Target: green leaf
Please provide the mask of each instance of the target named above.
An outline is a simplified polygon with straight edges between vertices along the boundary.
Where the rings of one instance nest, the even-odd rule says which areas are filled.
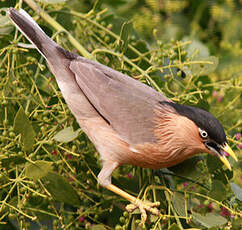
[[[182,216],[186,216],[185,205],[185,199],[183,194],[177,192],[176,191],[173,195],[171,200],[176,211],[178,215]]]
[[[179,164],[171,167],[169,167],[169,171],[170,170],[176,174],[180,175],[185,177],[196,178],[199,176],[200,176],[200,171],[198,170],[197,163],[203,159],[201,156],[195,156],[191,158],[190,158]]]
[[[129,40],[128,38],[131,31],[132,26],[132,22],[131,21],[127,21],[122,24],[120,35],[120,41],[121,39],[120,43],[119,48],[123,53],[126,51],[128,44]]]
[[[213,176],[213,180],[217,180],[222,182],[225,186],[226,185],[228,184],[230,179],[233,177],[233,171],[231,171],[228,169],[224,170],[218,170],[213,173],[214,177]]]
[[[208,228],[214,227],[226,224],[227,223],[227,219],[215,213],[209,213],[205,215],[204,216],[198,213],[194,212],[192,214],[192,218],[197,221],[204,226]]]
[[[0,35],[7,35],[11,33],[14,29],[14,27],[12,26],[4,26],[6,27],[1,28],[3,27],[0,27]]]
[[[212,186],[211,190],[209,194],[210,197],[218,201],[222,201],[226,199],[226,188],[224,184],[222,182],[218,180],[213,180],[212,182]]]
[[[214,172],[215,170],[220,169],[221,169],[223,165],[221,161],[217,158],[209,154],[207,154],[207,166],[210,174]]]
[[[99,224],[98,225],[94,225],[90,226],[89,230],[106,230],[106,229],[103,225]]]
[[[40,0],[40,2],[42,2],[52,4],[56,4],[65,2],[68,0]]]
[[[79,129],[75,131],[72,131],[74,130],[70,127],[67,127],[56,134],[53,139],[59,142],[65,142],[65,143],[69,142],[73,140],[79,135],[80,129]]]
[[[6,35],[11,33],[14,29],[14,27],[8,15],[8,8],[1,8],[0,11],[0,35]]]
[[[200,60],[204,61],[212,63],[213,64],[203,64],[203,65],[202,72],[201,70],[202,75],[207,75],[213,72],[214,72],[218,65],[219,61],[217,57],[213,56],[210,56],[206,58],[203,58]]]
[[[191,67],[191,71],[193,75],[207,75],[213,72],[214,72],[218,65],[218,58],[214,56],[208,56],[210,57],[203,58],[199,57],[192,60],[193,61],[201,62],[197,64],[192,64]]]
[[[27,162],[25,166],[25,175],[29,178],[35,180],[41,179],[41,178],[45,176],[51,171],[52,167],[52,163],[47,161],[39,160],[33,163]]]
[[[241,189],[239,185],[238,187],[238,185],[234,183],[230,183],[232,189],[235,195],[238,200],[242,201],[242,189]]]
[[[20,156],[13,156],[9,157],[1,159],[1,167],[4,168],[13,168],[17,165],[22,164],[26,162],[26,159],[24,157]]]
[[[43,177],[42,180],[45,186],[48,191],[53,197],[55,200],[69,204],[73,206],[78,206],[80,205],[80,201],[79,197],[77,193],[69,183],[67,179],[64,178],[60,175],[54,172],[49,172],[47,176]]]
[[[26,151],[30,151],[32,148],[34,144],[35,140],[35,133],[31,123],[25,113],[22,107],[20,107],[14,119],[14,129],[17,134],[21,134],[21,140],[23,144],[23,149]]]
[[[168,230],[181,230],[177,224],[175,223],[173,223],[169,228]]]
[[[196,58],[200,57],[201,59],[201,57],[206,58],[209,56],[209,50],[206,45],[198,40],[193,40],[186,48],[188,54],[186,55],[189,57],[194,56],[194,54],[196,54],[195,56]],[[190,39],[186,38],[183,40],[187,41]]]
[[[138,39],[140,40],[136,40],[132,42],[132,46],[137,49],[140,53],[145,53],[149,51],[148,45],[145,40]],[[127,52],[127,56],[130,58],[134,58],[137,57],[137,54],[131,50],[128,50]],[[147,57],[150,57],[148,54]]]

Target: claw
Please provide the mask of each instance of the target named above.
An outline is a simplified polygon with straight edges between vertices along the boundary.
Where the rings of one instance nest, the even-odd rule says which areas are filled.
[[[158,207],[160,206],[160,202],[155,202],[153,203],[146,201],[145,202],[138,199],[135,199],[137,200],[133,203],[126,206],[126,210],[129,212],[133,212],[134,210],[138,208],[140,210],[141,214],[142,221],[145,222],[147,219],[147,215],[146,213],[147,211],[152,214],[157,216],[161,213],[160,212],[156,207]]]

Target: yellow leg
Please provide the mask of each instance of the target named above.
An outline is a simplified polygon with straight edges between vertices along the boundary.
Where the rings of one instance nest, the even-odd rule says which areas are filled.
[[[116,186],[112,184],[109,185],[104,187],[111,191],[119,195],[127,200],[133,204],[128,205],[126,208],[129,212],[131,212],[137,208],[140,210],[142,219],[145,222],[147,218],[146,210],[154,215],[159,215],[160,213],[158,209],[156,207],[160,206],[160,202],[151,203],[146,201],[144,202],[137,198],[133,196],[122,190]]]

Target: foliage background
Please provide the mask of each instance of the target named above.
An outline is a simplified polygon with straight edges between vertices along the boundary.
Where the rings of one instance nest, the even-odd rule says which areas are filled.
[[[97,60],[137,79],[164,93],[174,101],[202,107],[213,113],[224,124],[229,143],[238,156],[241,148],[241,52],[241,1],[225,0],[216,1],[120,0],[113,1],[49,0],[38,0],[38,5],[55,20],[51,22],[45,13],[40,18],[31,0],[22,1],[8,0],[0,0],[0,9],[0,158],[0,229],[147,229],[167,229],[171,230],[192,228],[199,229],[241,229],[241,187],[242,183],[241,162],[235,162],[228,157],[234,171],[226,170],[216,158],[205,155],[200,155],[170,169],[157,171],[129,166],[120,167],[113,175],[113,183],[129,192],[142,198],[161,202],[161,217],[151,217],[145,225],[140,226],[140,215],[127,213],[125,209],[126,201],[97,185],[96,177],[101,168],[98,153],[85,135],[80,129],[64,102],[53,76],[49,71],[43,59],[35,49],[28,49],[26,39],[16,30],[7,17],[6,11],[8,7],[22,7],[34,17],[44,30],[66,49]],[[73,43],[73,37],[77,40],[79,44]]]

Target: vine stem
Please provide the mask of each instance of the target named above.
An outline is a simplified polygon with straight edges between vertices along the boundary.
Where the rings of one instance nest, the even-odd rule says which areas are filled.
[[[56,21],[48,14],[44,11],[32,0],[24,0],[29,6],[49,24],[58,31],[60,31],[64,32],[67,36],[72,45],[80,52],[80,54],[89,59],[93,59],[93,57],[78,41],[62,26]]]

